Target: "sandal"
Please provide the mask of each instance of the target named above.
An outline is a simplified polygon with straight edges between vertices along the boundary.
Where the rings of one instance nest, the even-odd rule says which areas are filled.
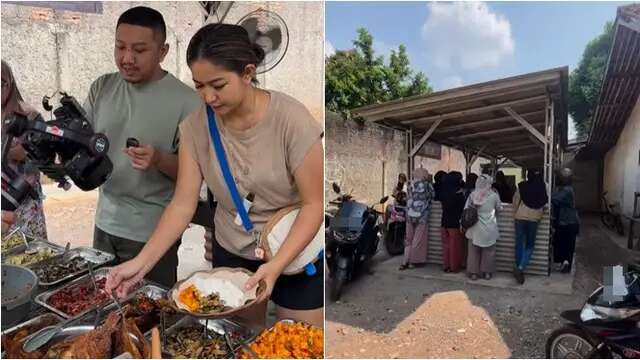
[[[485,273],[484,275],[484,279],[486,280],[490,280],[492,278],[492,274],[490,273]]]
[[[471,274],[470,277],[471,280],[474,281],[478,280],[478,278],[477,274]]]
[[[400,271],[403,271],[409,268],[409,265],[407,264],[402,264],[399,268]]]

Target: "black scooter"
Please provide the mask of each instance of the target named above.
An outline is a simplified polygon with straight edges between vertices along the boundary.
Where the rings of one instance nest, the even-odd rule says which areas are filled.
[[[354,201],[350,194],[342,194],[339,186],[334,183],[333,190],[340,196],[331,203],[338,205],[338,210],[330,220],[329,226],[325,229],[326,243],[325,256],[329,270],[330,282],[330,299],[335,302],[340,298],[344,284],[353,279],[359,274],[368,269],[371,258],[376,254],[380,238],[380,218],[382,214],[370,206]],[[387,202],[388,196],[380,200],[381,204]]]
[[[549,337],[546,344],[546,357],[552,359],[583,358],[612,358],[616,356],[622,358],[640,358],[640,273],[637,268],[632,268],[625,276],[628,294],[617,301],[606,301],[603,296],[603,287],[598,288],[589,298],[581,310],[572,310],[561,313],[562,317],[569,323],[554,331]]]

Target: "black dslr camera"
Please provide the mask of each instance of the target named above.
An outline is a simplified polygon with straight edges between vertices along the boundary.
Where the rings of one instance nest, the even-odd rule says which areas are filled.
[[[27,154],[27,162],[35,166],[45,175],[55,181],[67,191],[70,187],[69,179],[83,191],[93,190],[104,183],[110,176],[113,166],[107,155],[110,143],[104,134],[94,132],[82,108],[75,99],[61,91],[60,106],[53,111],[55,119],[47,122],[39,115],[33,121],[19,115],[7,118],[3,125],[3,131],[6,135],[2,150],[2,210],[15,210],[29,195],[37,200],[37,195],[26,180],[12,169],[7,162],[7,158],[13,138],[24,136],[22,144]],[[49,103],[50,97],[45,96],[42,103],[45,110],[50,111],[54,108]]]

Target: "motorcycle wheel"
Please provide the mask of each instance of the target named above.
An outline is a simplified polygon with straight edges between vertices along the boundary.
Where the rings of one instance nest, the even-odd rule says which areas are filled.
[[[588,337],[584,331],[574,326],[565,326],[553,331],[547,340],[546,344],[545,353],[547,359],[579,359],[586,358],[589,354],[591,358],[607,358],[609,354],[604,351],[594,351],[597,345]]]
[[[395,256],[403,254],[404,250],[404,231],[398,229],[394,227],[393,229],[388,230],[384,239],[385,249],[386,247],[387,253],[391,256]]]
[[[340,299],[341,293],[344,285],[347,279],[347,275],[346,270],[342,269],[337,269],[335,273],[331,278],[330,291],[330,297],[331,301],[336,301]]]

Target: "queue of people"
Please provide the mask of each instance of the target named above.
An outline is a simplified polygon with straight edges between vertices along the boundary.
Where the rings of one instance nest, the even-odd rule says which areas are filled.
[[[442,171],[437,172],[432,183],[428,180],[430,176],[424,168],[415,170],[412,181],[408,184],[408,213],[404,255],[400,271],[427,263],[429,217],[432,201],[440,201],[442,206],[441,229],[443,271],[457,273],[464,269],[471,280],[483,279],[490,280],[495,272],[496,244],[501,240],[497,215],[503,208],[504,203],[512,203],[515,235],[515,246],[513,274],[519,285],[525,282],[525,273],[533,255],[539,225],[550,198],[541,171],[537,169],[527,169],[526,179],[518,184],[516,189],[510,189],[503,172],[498,171],[495,182],[490,175],[468,174],[465,182],[461,173],[457,171],[446,172]],[[576,237],[579,231],[579,222],[571,180],[572,175],[570,169],[562,169],[557,176],[557,188],[551,196],[554,262],[559,263],[559,268],[563,273],[571,270]],[[465,227],[462,218],[473,216],[473,221]],[[393,197],[399,197],[400,189],[396,187]]]

